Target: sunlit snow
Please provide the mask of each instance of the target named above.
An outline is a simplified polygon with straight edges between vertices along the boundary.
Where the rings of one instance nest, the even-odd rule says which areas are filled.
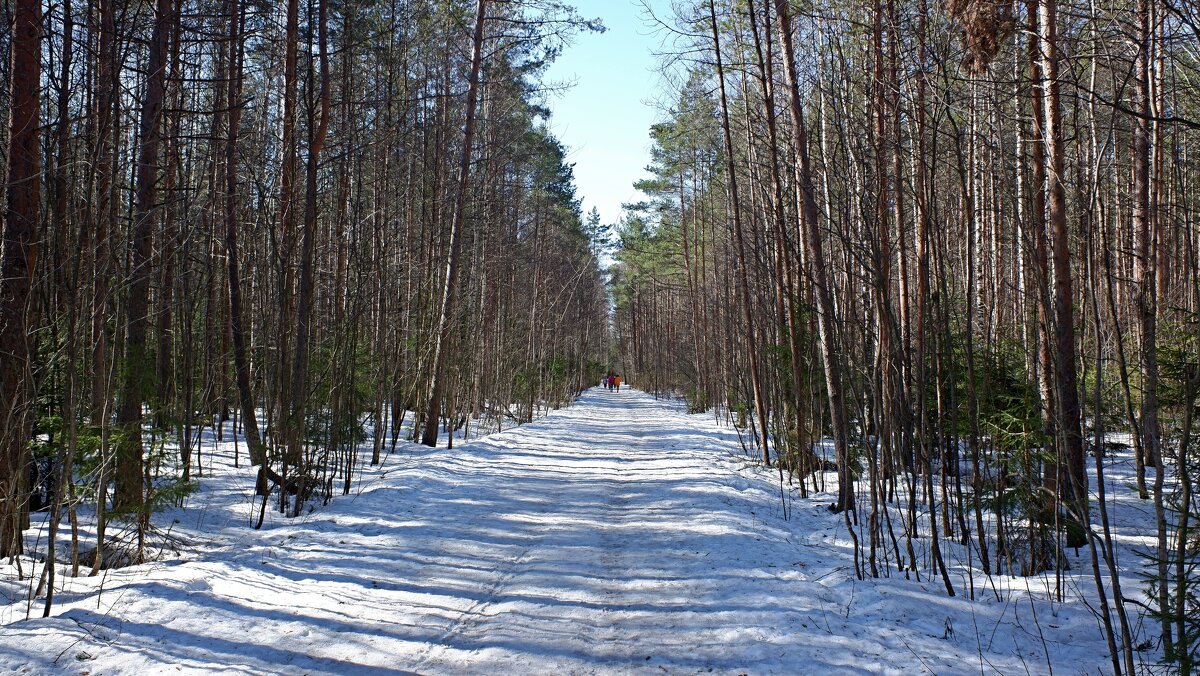
[[[857,581],[842,517],[827,511],[827,494],[810,501],[788,496],[790,519],[783,519],[778,476],[745,458],[734,429],[633,390],[617,393],[595,389],[574,405],[528,425],[448,450],[405,446],[377,469],[364,469],[353,492],[294,521],[274,513],[260,532],[247,527],[255,510],[252,469],[233,469],[231,443],[206,451],[203,488],[184,509],[161,515],[186,544],[178,556],[89,578],[69,578],[50,619],[40,619],[40,600],[30,609],[26,587],[5,570],[10,604],[0,609],[0,669],[38,673],[479,673],[589,674],[594,673],[1046,673],[1106,672],[1108,655],[1094,616],[1078,598],[1052,604],[1038,585],[976,574],[977,600],[964,599],[962,567],[955,566],[960,597],[946,598],[939,579],[892,577]]]

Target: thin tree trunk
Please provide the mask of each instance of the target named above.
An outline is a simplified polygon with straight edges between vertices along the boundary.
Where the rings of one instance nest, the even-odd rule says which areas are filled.
[[[238,155],[237,148],[241,114],[243,43],[241,38],[242,8],[240,0],[229,0],[229,26],[228,125],[225,151],[225,230],[231,336],[234,356],[236,385],[238,390],[243,427],[252,465],[266,465],[266,451],[258,430],[254,398],[250,377],[250,368],[244,318],[238,246]],[[260,479],[259,490],[265,488]]]
[[[279,219],[279,235],[281,242],[279,282],[279,298],[280,306],[279,329],[285,333],[291,330],[295,306],[292,271],[295,241],[293,204],[296,178],[297,148],[295,134],[298,46],[298,0],[287,0],[285,24],[285,46],[282,132],[281,136],[282,156],[280,168]],[[278,399],[274,417],[279,428],[273,435],[276,446],[288,447],[291,443],[292,430],[291,417],[293,393],[291,389],[292,351],[289,346],[290,341],[285,339],[279,351],[276,379]],[[284,452],[281,473],[286,480],[288,465],[299,461],[289,453]],[[287,492],[281,490],[281,511]]]
[[[457,306],[458,286],[456,282],[461,248],[461,234],[464,224],[476,119],[476,105],[483,51],[486,0],[477,0],[472,45],[472,54],[465,109],[465,129],[458,170],[458,190],[453,211],[446,254],[442,296],[434,340],[431,377],[422,443],[433,448],[437,443],[438,429],[445,389],[445,373],[448,356],[447,346],[451,330],[451,321]]]
[[[714,42],[718,78],[728,186],[735,239],[737,247],[736,252],[740,281],[741,296],[747,344],[747,354],[756,416],[759,422],[763,462],[769,465],[770,461],[767,432],[768,420],[758,354],[745,243],[738,184],[725,87],[725,79],[714,0],[709,0],[710,25]]]
[[[155,21],[147,66],[147,86],[142,108],[139,134],[140,140],[135,191],[134,228],[130,245],[129,293],[126,308],[125,348],[121,396],[117,420],[122,434],[117,446],[114,504],[118,509],[140,509],[144,500],[142,444],[141,431],[142,405],[150,390],[153,372],[147,351],[146,335],[149,324],[148,303],[152,275],[151,250],[155,220],[158,216],[159,151],[166,76],[166,55],[174,10],[173,0],[156,0]]]
[[[850,455],[848,423],[845,409],[841,367],[833,324],[835,320],[833,298],[828,279],[827,264],[820,233],[819,211],[815,196],[808,152],[808,134],[804,119],[792,38],[790,10],[786,0],[774,0],[789,96],[789,108],[794,129],[796,158],[794,164],[798,190],[799,212],[807,249],[806,258],[817,301],[817,320],[821,354],[824,366],[839,479],[838,498],[832,509],[836,512],[853,511],[855,507],[854,489]]]
[[[319,161],[329,127],[330,89],[327,39],[327,0],[319,0],[318,6],[319,112],[319,118],[315,123],[315,130],[310,118],[309,152],[306,164],[306,185],[304,223],[300,265],[299,296],[297,307],[296,349],[293,364],[291,409],[290,413],[291,443],[290,456],[299,459],[307,396],[308,344],[314,294],[314,253],[318,212],[318,177]],[[305,487],[301,484],[293,513],[298,516],[305,496]],[[301,472],[299,481],[303,482],[305,474]]]

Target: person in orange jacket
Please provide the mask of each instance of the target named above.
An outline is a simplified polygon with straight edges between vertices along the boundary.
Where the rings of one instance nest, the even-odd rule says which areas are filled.
[[[621,383],[621,379],[619,375],[613,377],[614,383],[614,389],[619,392]]]

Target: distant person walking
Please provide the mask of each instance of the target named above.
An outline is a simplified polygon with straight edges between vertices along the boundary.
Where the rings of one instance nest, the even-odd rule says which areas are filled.
[[[619,392],[620,388],[621,379],[619,375],[613,377],[613,381],[614,385],[614,389]]]

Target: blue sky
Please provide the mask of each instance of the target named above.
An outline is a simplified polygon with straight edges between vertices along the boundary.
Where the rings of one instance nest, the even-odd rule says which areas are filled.
[[[547,75],[550,81],[575,81],[574,86],[564,92],[550,94],[547,102],[552,111],[550,128],[569,150],[569,161],[575,163],[575,178],[585,215],[593,207],[597,207],[604,222],[611,223],[620,219],[621,203],[635,201],[640,198],[632,183],[645,175],[644,168],[649,162],[649,127],[660,118],[654,102],[660,81],[653,52],[659,48],[661,41],[640,0],[574,0],[580,15],[589,18],[600,17],[608,30],[604,33],[579,35],[551,67]],[[669,0],[648,0],[648,4],[660,15],[670,16]]]

